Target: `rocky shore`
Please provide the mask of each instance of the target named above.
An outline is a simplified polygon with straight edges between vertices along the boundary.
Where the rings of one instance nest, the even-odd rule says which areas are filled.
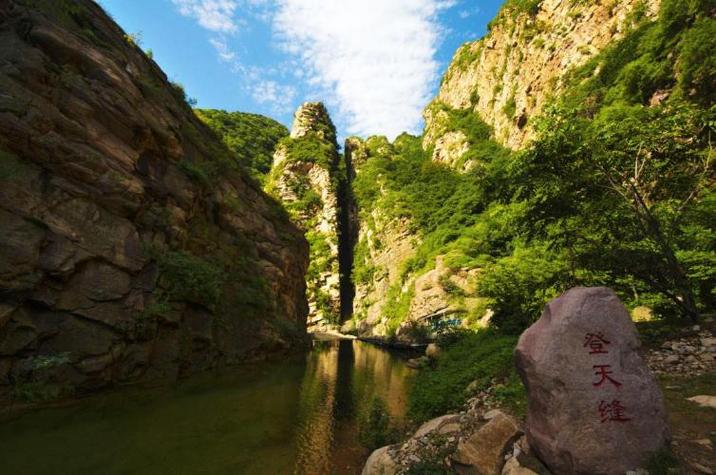
[[[378,449],[372,453],[363,470],[362,475],[382,474],[439,473],[521,475],[559,473],[550,471],[527,440],[524,419],[509,413],[492,394],[501,381],[493,380],[493,384],[486,390],[478,392],[468,400],[460,411],[427,421],[411,436],[403,442]],[[683,381],[696,377],[716,373],[716,338],[713,329],[713,320],[706,319],[704,325],[686,328],[672,338],[642,352],[644,359],[652,373]],[[690,473],[713,474],[716,467],[710,467],[708,452],[713,453],[713,444],[710,439],[688,440],[683,427],[672,427],[673,434],[671,448],[680,458],[686,472],[673,469],[670,473]],[[707,407],[710,401],[716,401],[716,397],[704,395],[689,398],[679,392],[679,402],[697,407],[697,403]],[[691,442],[697,443],[702,451],[694,456],[678,449]],[[649,473],[645,468],[625,472],[632,475]],[[696,432],[688,431],[692,439]],[[711,439],[716,435],[716,431],[711,431]],[[439,357],[439,353],[433,353],[433,357]]]

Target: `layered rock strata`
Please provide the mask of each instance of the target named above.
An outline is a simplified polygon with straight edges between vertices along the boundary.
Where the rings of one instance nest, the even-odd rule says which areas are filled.
[[[180,86],[170,83],[156,64],[94,2],[87,0],[11,0],[0,4],[0,300],[0,392],[45,388],[87,390],[118,382],[170,378],[288,348],[304,339],[306,310],[304,274],[308,263],[307,243],[281,210],[237,164],[220,140],[195,117]]]

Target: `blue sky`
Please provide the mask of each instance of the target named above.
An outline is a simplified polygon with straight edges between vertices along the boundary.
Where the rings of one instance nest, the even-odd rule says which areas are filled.
[[[290,127],[293,111],[303,101],[320,100],[327,105],[341,136],[383,134],[391,138],[403,131],[418,133],[422,130],[421,111],[436,93],[439,82],[454,52],[462,43],[480,38],[501,4],[502,0],[98,0],[127,33],[138,34],[143,48],[152,50],[155,59],[171,79],[183,84],[189,96],[196,99],[199,107],[260,113],[275,118]]]

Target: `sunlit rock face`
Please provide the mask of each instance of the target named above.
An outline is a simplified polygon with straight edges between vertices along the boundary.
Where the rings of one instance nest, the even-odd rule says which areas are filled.
[[[457,51],[445,76],[434,104],[441,104],[451,109],[473,111],[494,130],[494,139],[509,148],[518,149],[525,147],[535,135],[530,120],[540,114],[549,98],[558,94],[569,71],[584,64],[641,19],[654,16],[658,10],[660,0],[643,0],[573,2],[558,0],[543,0],[535,11],[523,12],[504,8],[491,25],[490,33],[478,41],[466,43]],[[455,131],[442,129],[440,113],[433,107],[425,110],[424,149],[434,148],[434,160],[450,164],[458,162],[466,149],[455,135]]]
[[[296,112],[290,137],[279,144],[275,153],[273,167],[267,183],[267,190],[285,205],[292,219],[305,233],[311,247],[309,271],[307,277],[307,293],[310,310],[309,317],[309,330],[318,331],[333,328],[340,323],[342,312],[342,276],[341,267],[342,239],[348,239],[341,213],[348,204],[344,204],[347,182],[346,166],[338,152],[335,128],[323,103],[304,103]]]
[[[194,115],[179,87],[169,83],[165,75],[94,2],[87,0],[12,0],[0,4],[0,264],[0,393],[37,384],[57,391],[94,389],[117,382],[168,378],[289,348],[303,338],[307,311],[304,276],[308,263],[307,243],[274,202],[236,165],[227,149]]]

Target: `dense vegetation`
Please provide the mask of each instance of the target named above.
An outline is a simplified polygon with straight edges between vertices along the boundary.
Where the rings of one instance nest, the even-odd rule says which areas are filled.
[[[288,129],[274,120],[267,117],[255,114],[207,109],[195,109],[197,116],[211,128],[225,143],[233,153],[237,161],[249,170],[254,177],[261,182],[271,169],[274,151],[279,141],[288,135]]]
[[[629,307],[648,306],[656,316],[698,318],[699,314],[713,311],[716,303],[716,235],[713,229],[716,210],[712,143],[716,118],[714,105],[716,22],[710,15],[714,2],[691,1],[685,9],[682,2],[664,1],[658,20],[636,25],[626,36],[568,77],[568,88],[537,122],[538,140],[525,152],[508,152],[489,140],[490,129],[471,113],[451,110],[440,103],[430,106],[444,113],[444,130],[461,130],[468,138],[470,149],[457,168],[470,160],[472,169],[463,174],[430,161],[431,151],[422,152],[419,139],[402,135],[393,145],[367,146],[370,157],[353,184],[362,217],[377,208],[393,219],[407,218],[420,241],[416,256],[404,264],[403,277],[390,292],[386,314],[396,326],[406,318],[411,294],[401,290],[409,279],[434,267],[436,255],[444,255],[449,268],[481,268],[476,297],[484,297],[495,313],[491,323],[503,332],[518,333],[537,318],[546,302],[569,287],[580,285],[606,285],[616,289]],[[354,272],[357,282],[370,280],[375,271],[359,245]]]

